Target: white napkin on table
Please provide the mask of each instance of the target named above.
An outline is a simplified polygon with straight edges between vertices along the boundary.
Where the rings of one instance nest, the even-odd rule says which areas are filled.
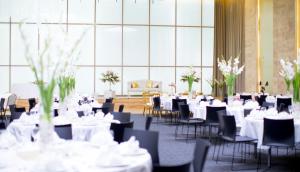
[[[271,103],[275,103],[276,102],[276,98],[273,96],[267,96],[266,98],[266,102]]]
[[[104,117],[104,119],[108,121],[112,121],[114,118],[114,117],[111,113],[107,113]]]
[[[121,154],[133,154],[137,153],[140,149],[139,145],[139,141],[137,140],[136,139],[134,136],[131,136],[128,141],[120,143],[119,148],[119,152],[120,150]]]
[[[102,119],[104,118],[104,113],[102,111],[98,111],[95,115],[95,117],[99,119],[99,118]]]
[[[23,112],[20,117],[17,121],[25,124],[33,124],[37,123],[37,119],[36,121],[33,115],[27,115],[26,112]]]
[[[233,106],[242,106],[243,104],[243,102],[238,100],[234,100],[232,103]]]
[[[111,145],[116,143],[113,139],[113,137],[110,131],[108,130],[101,130],[91,137],[90,141],[92,144],[101,146],[106,145]]]
[[[258,102],[254,101],[247,101],[244,106],[245,109],[254,109],[259,107],[259,106]]]

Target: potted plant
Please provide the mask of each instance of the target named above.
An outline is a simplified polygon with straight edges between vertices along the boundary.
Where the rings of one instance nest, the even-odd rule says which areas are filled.
[[[188,82],[188,87],[189,97],[192,97],[192,88],[193,82],[199,82],[200,78],[196,72],[193,68],[194,67],[189,67],[189,70],[181,76],[181,81],[186,82]]]
[[[109,85],[109,90],[104,93],[105,97],[114,97],[116,92],[112,91],[111,86],[114,85],[120,81],[118,74],[111,70],[107,70],[107,71],[101,74],[102,75],[101,80],[102,82],[110,84]]]

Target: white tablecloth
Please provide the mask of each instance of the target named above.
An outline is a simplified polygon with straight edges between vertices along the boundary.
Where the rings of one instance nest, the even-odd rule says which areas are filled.
[[[260,148],[262,144],[263,134],[263,115],[256,114],[258,115],[254,116],[256,115],[250,115],[246,117],[244,123],[242,123],[242,128],[241,126],[240,135],[243,136],[247,136],[256,139],[258,139],[258,147]],[[300,142],[300,116],[298,115],[296,115],[294,119],[295,135],[295,143]]]
[[[0,171],[3,172],[58,172],[104,172],[108,171],[121,172],[151,172],[152,168],[152,163],[150,154],[144,149],[137,149],[137,153],[127,154],[122,153],[121,149],[122,147],[117,143],[109,145],[96,145],[91,143],[75,141],[63,141],[63,142],[51,144],[51,147],[46,150],[37,143],[22,143],[13,146],[7,149],[0,149]]]
[[[89,141],[92,136],[101,131],[105,130],[109,131],[110,127],[112,121],[108,121],[103,119],[96,118],[96,117],[89,116],[87,117],[81,118],[65,119],[62,117],[55,117],[54,120],[54,125],[71,124],[72,124],[72,130],[73,140],[88,141]],[[8,131],[14,135],[20,141],[30,141],[33,129],[35,128],[35,124],[38,123],[38,118],[34,118],[31,119],[33,120],[27,119],[23,121],[19,120],[15,120],[7,127],[7,131]]]

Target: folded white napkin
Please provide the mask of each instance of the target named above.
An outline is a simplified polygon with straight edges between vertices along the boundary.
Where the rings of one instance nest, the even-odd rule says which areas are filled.
[[[242,106],[243,105],[243,101],[235,100],[232,102],[233,107],[234,106]]]
[[[244,106],[245,109],[254,109],[259,107],[259,106],[258,102],[254,101],[247,101]]]
[[[139,141],[137,140],[136,139],[134,136],[131,136],[128,141],[120,143],[119,148],[119,152],[120,150],[121,154],[134,154],[138,153],[140,149],[139,145]]]
[[[111,121],[115,118],[114,117],[111,113],[107,113],[104,117],[104,120]]]
[[[99,119],[103,119],[104,117],[104,113],[102,111],[98,111],[95,115],[95,117]]]
[[[116,143],[113,139],[113,137],[110,131],[108,130],[102,130],[98,132],[91,137],[90,142],[94,145],[100,145],[98,146],[105,145],[111,145]]]

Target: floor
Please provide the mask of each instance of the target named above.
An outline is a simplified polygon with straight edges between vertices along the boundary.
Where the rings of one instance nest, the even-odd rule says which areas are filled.
[[[159,152],[160,160],[161,164],[170,165],[181,164],[192,161],[195,142],[194,135],[193,130],[189,130],[191,131],[190,139],[186,140],[186,129],[183,130],[184,134],[179,134],[176,140],[174,136],[175,126],[176,125],[166,124],[164,119],[157,121],[156,117],[151,125],[150,130],[157,131],[159,132]],[[272,168],[267,170],[266,165],[266,150],[262,155],[262,168],[258,171],[274,171],[278,172],[289,171],[300,171],[300,149],[297,153],[297,157],[294,158],[293,150],[289,150],[289,156],[286,156],[286,149],[280,150],[278,156],[276,149],[271,153],[274,155],[272,160],[273,160]],[[226,145],[224,155],[220,155],[220,159],[216,164],[216,160],[212,160],[214,145],[214,143],[210,148],[208,156],[204,168],[204,172],[224,172],[231,171],[231,157],[224,156],[232,154],[233,149],[233,145]],[[240,171],[256,171],[257,164],[255,159],[251,158],[252,159],[247,160],[247,163],[240,163],[238,158],[234,167]],[[134,129],[144,129],[145,122],[145,118],[141,115],[132,115],[130,119],[134,121]],[[244,170],[246,169],[253,169],[251,170]],[[179,131],[181,133],[181,127]]]
[[[164,123],[164,120],[160,120],[160,123],[156,123],[156,117],[151,125],[150,130],[159,131],[159,150],[160,160],[162,164],[171,165],[178,164],[182,164],[186,162],[191,161],[193,157],[193,152],[195,143],[195,139],[193,139],[193,130],[189,130],[191,131],[190,139],[186,141],[186,135],[182,135],[178,136],[176,141],[174,135],[175,127],[176,126]],[[272,162],[272,167],[268,170],[266,164],[267,157],[266,150],[262,154],[262,168],[258,171],[274,171],[278,172],[287,171],[300,171],[300,149],[297,153],[296,160],[294,157],[294,151],[289,149],[289,156],[286,156],[286,149],[280,150],[277,157],[277,151],[275,148],[272,152],[273,156]],[[220,154],[220,159],[216,164],[216,160],[212,160],[214,146],[213,144],[210,148],[209,152],[205,166],[204,171],[211,172],[211,171],[216,172],[223,171],[221,172],[231,171],[231,157],[226,156],[232,154],[233,150],[233,145],[225,145],[224,157]],[[257,163],[256,159],[250,158],[252,159],[247,160],[247,163],[240,163],[238,158],[236,162],[233,167],[239,171],[256,171]],[[139,129],[144,129],[145,118],[140,115],[132,115],[132,119],[135,123],[134,124],[134,128]],[[184,134],[187,132],[184,130]],[[253,145],[251,148],[253,151]],[[181,127],[179,131],[181,132]],[[297,162],[298,164],[294,163]]]

